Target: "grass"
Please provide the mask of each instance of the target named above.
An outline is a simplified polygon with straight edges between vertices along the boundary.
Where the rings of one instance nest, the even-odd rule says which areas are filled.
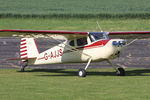
[[[96,21],[99,21],[101,26],[104,31],[148,31],[150,30],[149,25],[150,27],[150,19],[122,19],[124,18],[120,19],[99,19],[91,18],[87,19],[69,18],[68,19],[62,18],[53,18],[49,19],[35,18],[24,19],[18,18],[20,19],[12,18],[1,18],[0,21],[0,29],[24,29],[41,30],[60,30],[77,31],[99,31],[99,29],[97,26]],[[4,33],[0,33],[1,36],[8,36],[8,34]]]
[[[22,29],[45,30],[57,30],[80,31],[99,31],[95,21],[99,21],[101,26],[104,31],[149,31],[150,21],[149,17],[150,15],[149,11],[150,11],[149,7],[150,3],[149,0],[116,0],[115,2],[110,0],[78,0],[74,1],[68,0],[63,0],[63,3],[59,0],[11,0],[0,0],[0,29]],[[88,76],[85,78],[81,78],[77,77],[77,70],[42,70],[32,70],[28,69],[27,72],[22,73],[17,71],[19,69],[0,69],[0,100],[64,100],[150,100],[150,84],[150,73],[149,69],[145,70],[143,69],[139,70],[135,69],[127,69],[127,76],[121,77],[116,76],[112,69],[88,69]],[[10,34],[0,33],[0,36],[10,36]],[[127,18],[137,18],[135,19],[125,19]],[[148,18],[146,19],[140,19],[142,18]],[[122,19],[115,19],[120,18]]]
[[[0,99],[3,100],[44,100],[84,100],[82,99],[89,100],[148,100],[150,97],[149,93],[150,83],[149,78],[150,80],[150,71],[149,69],[145,70],[143,69],[139,70],[135,69],[127,69],[127,76],[123,77],[121,77],[115,76],[115,74],[112,69],[106,68],[108,69],[88,69],[88,74],[86,78],[80,78],[76,76],[77,72],[77,70],[49,70],[42,69],[40,70],[37,69],[33,70],[28,69],[27,72],[22,73],[17,71],[19,70],[17,69],[0,69]]]
[[[127,17],[134,18],[136,17],[141,18],[139,17],[145,18],[149,18],[150,16],[150,10],[149,6],[150,4],[149,0],[117,0],[113,1],[109,0],[93,0],[95,1],[87,0],[74,0],[76,1],[68,0],[62,0],[64,1],[56,0],[24,0],[12,0],[14,1],[6,0],[1,0],[0,2],[1,6],[0,7],[0,17],[22,17],[26,18],[31,17],[49,17],[47,18],[54,17],[71,17],[80,18],[85,17],[83,18],[96,17],[110,18],[114,17],[116,18]]]
[[[77,70],[70,69],[66,70],[37,70],[32,70],[28,69],[27,72],[22,73],[17,69],[0,69],[0,100],[43,100],[41,99],[48,100],[105,100],[149,100],[150,96],[149,94],[150,92],[150,80],[149,82],[150,76],[150,69],[127,69],[127,76],[121,77],[116,76],[112,69],[106,68],[108,69],[88,69],[88,74],[86,78],[81,78],[77,77]],[[99,30],[96,24],[97,19],[99,21],[103,30],[108,31],[149,31],[150,21],[149,19],[99,19],[91,18],[85,19],[71,18],[67,19],[63,18],[42,19],[36,18],[24,19],[18,18],[20,19],[12,18],[2,18],[0,21],[0,29],[24,29],[47,30],[58,30],[81,31],[99,31]],[[1,35],[9,36],[6,34],[0,33]]]

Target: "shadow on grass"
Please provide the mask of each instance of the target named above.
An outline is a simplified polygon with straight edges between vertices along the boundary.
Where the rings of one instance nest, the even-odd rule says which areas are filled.
[[[126,76],[150,76],[150,69],[137,69],[133,70],[127,70],[126,72]]]
[[[69,70],[59,69],[31,69],[33,70],[28,70],[25,72],[43,72],[50,73],[54,73],[55,74],[40,75],[36,75],[39,76],[78,76],[78,70],[68,71]],[[131,70],[126,70],[126,76],[150,76],[150,74],[147,73],[150,73],[150,69],[134,69],[136,70],[129,69]],[[116,76],[116,73],[114,71],[110,72],[102,71],[103,72],[88,71],[87,72],[87,76]]]

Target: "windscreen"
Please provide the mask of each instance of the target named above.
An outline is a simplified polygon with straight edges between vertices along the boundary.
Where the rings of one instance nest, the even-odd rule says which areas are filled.
[[[91,42],[92,42],[102,39],[108,39],[108,35],[104,32],[90,32],[89,35]]]

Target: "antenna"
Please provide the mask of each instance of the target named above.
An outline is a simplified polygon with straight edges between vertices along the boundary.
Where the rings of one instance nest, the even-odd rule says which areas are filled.
[[[102,28],[100,26],[99,22],[97,20],[96,22],[101,32],[103,32]]]

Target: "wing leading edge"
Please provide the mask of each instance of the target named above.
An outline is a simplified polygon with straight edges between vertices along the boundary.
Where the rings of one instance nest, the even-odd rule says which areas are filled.
[[[47,35],[56,35],[60,36],[59,35],[64,37],[68,39],[76,38],[85,36],[89,34],[89,32],[72,31],[58,31],[42,30],[29,30],[13,29],[0,29],[0,33],[6,33],[10,34],[8,33],[18,34],[33,35],[40,35],[38,34]],[[121,32],[107,32],[110,37],[113,38],[133,39],[137,38],[141,39],[142,38],[150,38],[150,31],[125,31]]]

